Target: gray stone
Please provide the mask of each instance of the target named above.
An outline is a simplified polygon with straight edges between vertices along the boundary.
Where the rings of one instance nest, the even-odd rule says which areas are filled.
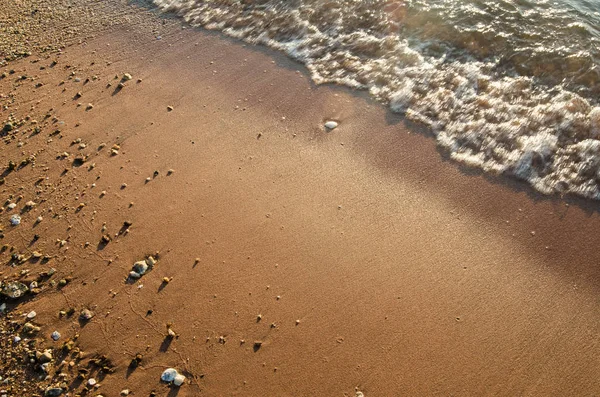
[[[173,368],[168,368],[162,373],[161,378],[162,381],[165,382],[169,383],[174,381],[174,380],[178,374],[177,370]]]
[[[27,286],[17,281],[7,282],[9,283],[4,284],[0,290],[0,294],[9,298],[14,299],[20,298],[22,296],[29,290]]]
[[[141,275],[143,275],[148,271],[149,265],[144,261],[139,261],[135,263],[134,262],[133,271]]]
[[[44,395],[46,397],[56,397],[60,396],[63,392],[63,389],[59,387],[50,387],[46,389]]]

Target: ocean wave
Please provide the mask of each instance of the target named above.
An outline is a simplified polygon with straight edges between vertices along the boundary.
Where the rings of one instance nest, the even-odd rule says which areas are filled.
[[[178,14],[192,25],[220,31],[249,43],[270,46],[305,64],[316,84],[333,83],[366,90],[393,110],[430,127],[436,136],[437,142],[455,160],[493,173],[510,175],[526,181],[543,194],[569,193],[600,200],[600,109],[596,102],[600,74],[593,60],[593,51],[573,50],[558,42],[552,47],[536,45],[533,37],[542,34],[536,29],[528,32],[526,26],[516,42],[509,31],[472,21],[450,26],[439,19],[460,17],[466,12],[485,21],[493,11],[480,7],[465,11],[452,6],[433,12],[425,0],[416,13],[406,3],[380,0],[323,1],[225,0],[202,1],[188,0],[153,0],[161,10]],[[500,1],[496,5],[505,7],[507,13],[520,16],[541,11]],[[579,24],[565,24],[564,28],[587,34],[592,29],[586,21]],[[524,41],[528,45],[509,53],[502,49],[509,43]],[[460,33],[444,39],[449,30]],[[552,21],[559,13],[547,13]]]

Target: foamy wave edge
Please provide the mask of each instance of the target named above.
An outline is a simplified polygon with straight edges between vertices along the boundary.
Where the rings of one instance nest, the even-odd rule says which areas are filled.
[[[364,31],[333,35],[329,32],[323,32],[301,18],[297,9],[284,16],[296,27],[291,35],[283,40],[277,37],[277,25],[266,29],[261,21],[281,19],[281,10],[259,8],[251,14],[192,0],[152,0],[163,11],[177,14],[190,24],[221,32],[254,45],[264,45],[283,52],[306,65],[315,84],[333,83],[368,91],[377,99],[389,105],[391,110],[430,127],[439,145],[448,151],[452,159],[472,167],[477,167],[489,173],[508,175],[525,181],[542,194],[573,194],[596,200],[600,199],[600,108],[582,97],[559,87],[544,91],[537,88],[531,78],[515,76],[495,77],[492,72],[494,64],[476,61],[458,62],[426,58],[400,38],[390,36],[376,37]],[[377,53],[377,57],[364,56]]]

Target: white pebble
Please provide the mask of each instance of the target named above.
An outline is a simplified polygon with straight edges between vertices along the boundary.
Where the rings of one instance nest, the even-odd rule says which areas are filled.
[[[335,121],[328,121],[324,124],[325,128],[326,128],[330,130],[335,129],[338,125],[339,124]]]
[[[176,377],[178,374],[177,370],[173,368],[168,368],[163,372],[161,376],[161,380],[168,383],[172,382]]]
[[[183,375],[178,373],[175,377],[173,383],[174,385],[179,387],[180,386],[185,382],[186,377]]]

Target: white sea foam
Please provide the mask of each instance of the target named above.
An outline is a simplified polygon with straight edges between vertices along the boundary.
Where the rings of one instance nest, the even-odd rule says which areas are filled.
[[[367,8],[363,1],[321,2],[330,5],[315,9],[315,1],[291,1],[285,5],[273,0],[254,1],[251,6],[237,1],[153,0],[164,11],[177,13],[192,25],[218,30],[252,44],[262,44],[284,52],[307,66],[312,78],[317,84],[334,83],[367,90],[379,100],[389,105],[392,111],[404,114],[408,119],[428,125],[437,137],[437,143],[449,152],[452,159],[493,173],[510,175],[525,180],[542,193],[572,193],[594,199],[600,199],[600,107],[591,105],[589,100],[561,85],[541,86],[535,76],[521,75],[514,72],[498,73],[498,63],[487,58],[471,57],[463,53],[460,57],[431,56],[431,42],[418,41],[389,31],[394,22],[386,12]],[[572,68],[580,68],[583,61],[578,60],[571,63]]]

